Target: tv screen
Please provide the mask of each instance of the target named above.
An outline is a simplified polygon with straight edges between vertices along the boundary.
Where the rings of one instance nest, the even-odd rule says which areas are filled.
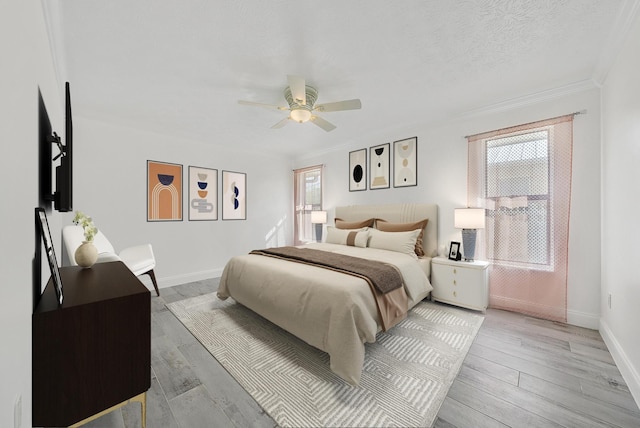
[[[52,190],[52,142],[53,134],[52,127],[44,101],[40,90],[38,90],[39,114],[38,113],[39,131],[39,173],[40,201],[39,205],[49,207],[51,202]]]
[[[63,212],[72,211],[73,190],[72,169],[72,156],[73,134],[72,115],[71,108],[70,89],[69,82],[66,82],[65,87],[65,145],[61,148],[62,154],[59,166],[56,167],[56,191],[54,195],[54,206],[56,210]]]

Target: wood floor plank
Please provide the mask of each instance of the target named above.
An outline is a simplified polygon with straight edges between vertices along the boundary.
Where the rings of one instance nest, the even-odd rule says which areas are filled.
[[[472,354],[468,354],[464,361],[464,365],[475,370],[493,377],[507,383],[517,386],[519,381],[519,371],[480,357]]]
[[[556,403],[518,387],[503,382],[484,374],[463,366],[458,376],[457,380],[468,383],[474,386],[479,390],[484,392],[487,397],[491,396],[500,398],[512,404],[551,421],[564,427],[573,428],[596,427],[607,427],[612,428],[617,426],[614,424],[600,422],[576,413],[563,407]]]
[[[451,387],[447,396],[473,409],[486,415],[491,415],[492,418],[510,427],[519,426],[531,428],[544,428],[563,427],[549,419],[544,418],[521,407],[492,394],[488,394],[472,382],[466,382],[463,378],[455,380]]]
[[[159,381],[168,400],[170,400],[200,385],[200,381],[193,371],[188,362],[173,343],[165,336],[152,339],[152,356],[151,361],[152,367]]]
[[[208,391],[203,385],[199,385],[169,400],[170,407],[181,427],[232,427],[233,423],[231,421],[211,397]]]
[[[503,424],[487,415],[477,411],[447,396],[442,405],[438,414],[438,419],[447,424],[446,426],[453,426],[459,428],[466,428],[470,427],[477,428],[504,428],[508,426]],[[434,425],[438,427],[443,425]]]
[[[589,379],[597,377],[605,377],[621,384],[625,383],[619,371],[616,366],[599,361],[590,359],[581,355],[572,354],[570,351],[562,351],[550,352],[536,348],[530,348],[526,346],[514,346],[500,341],[487,335],[477,336],[476,343],[496,349],[500,349],[503,352],[521,358],[525,360],[561,370],[580,378]]]
[[[579,393],[528,375],[522,373],[520,381],[520,388],[533,393],[548,400],[560,403],[560,405],[578,414],[584,415],[594,420],[603,422],[616,420],[615,425],[624,428],[635,428],[640,427],[640,414],[632,412],[626,409],[596,400],[591,399]]]
[[[631,395],[628,390],[621,390],[615,385],[605,385],[581,379],[582,393],[586,396],[633,411],[634,412],[640,412],[638,406]]]
[[[615,362],[607,349],[597,348],[580,343],[574,342],[570,342],[570,348],[572,353],[578,355],[584,356],[592,360],[595,360],[603,362],[613,366],[615,366]]]
[[[581,391],[580,378],[560,370],[538,362],[532,362],[522,358],[508,354],[496,349],[482,345],[478,343],[474,343],[470,348],[469,353],[486,359],[515,370],[533,375],[552,382],[556,382],[576,391]]]

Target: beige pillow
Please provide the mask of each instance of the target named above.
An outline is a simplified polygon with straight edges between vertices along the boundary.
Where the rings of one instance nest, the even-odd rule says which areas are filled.
[[[411,223],[390,223],[385,220],[381,219],[376,219],[376,228],[379,230],[389,232],[395,232],[412,231],[420,228],[420,233],[416,241],[415,250],[416,255],[420,257],[424,256],[423,241],[423,235],[429,219],[425,219],[417,222]]]
[[[356,230],[349,230],[339,229],[331,226],[327,226],[327,234],[325,242],[329,243],[345,245],[366,248],[368,243],[369,236],[369,232],[367,228],[364,228]]]
[[[375,219],[373,218],[361,221],[353,222],[347,222],[339,218],[335,218],[335,227],[342,229],[358,229],[366,227],[373,227]]]
[[[399,252],[407,254],[417,258],[415,251],[416,240],[421,230],[417,229],[413,231],[403,232],[386,232],[375,229],[370,229],[369,247]]]

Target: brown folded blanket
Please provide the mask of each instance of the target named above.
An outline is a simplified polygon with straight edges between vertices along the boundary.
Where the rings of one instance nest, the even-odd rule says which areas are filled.
[[[314,249],[293,247],[278,247],[253,251],[249,254],[268,256],[321,267],[360,277],[368,283],[375,298],[382,325],[384,332],[406,317],[408,302],[402,277],[396,267],[390,264]]]
[[[290,247],[279,247],[252,251],[251,254],[270,255],[309,263],[337,269],[364,276],[370,279],[375,288],[380,292],[384,294],[402,286],[403,284],[402,276],[394,266],[377,261],[373,261],[355,257],[325,251],[306,248]]]

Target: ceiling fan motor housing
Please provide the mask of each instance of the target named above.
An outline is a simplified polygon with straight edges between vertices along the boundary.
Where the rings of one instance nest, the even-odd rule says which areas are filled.
[[[305,85],[306,104],[301,104],[296,100],[293,99],[291,88],[287,86],[284,90],[284,95],[291,109],[291,118],[301,123],[307,121],[311,116],[311,112],[317,99],[318,93],[316,89],[310,86]]]

